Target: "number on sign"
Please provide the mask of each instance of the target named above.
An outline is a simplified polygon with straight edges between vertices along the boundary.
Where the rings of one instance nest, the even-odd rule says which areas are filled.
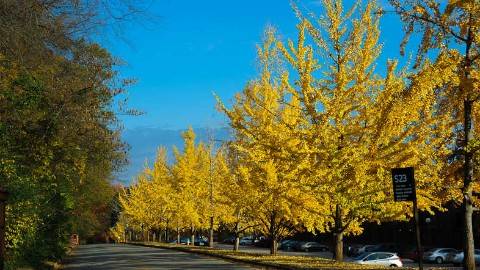
[[[398,174],[400,175],[394,175],[395,182],[398,183],[402,183],[407,182],[407,175],[403,174]]]

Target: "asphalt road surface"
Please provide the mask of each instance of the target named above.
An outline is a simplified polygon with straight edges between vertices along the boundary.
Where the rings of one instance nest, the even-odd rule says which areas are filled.
[[[254,268],[250,266],[205,256],[163,249],[117,244],[102,244],[98,245],[83,245],[76,248],[71,257],[67,259],[66,264],[64,269],[81,270],[94,269],[92,270],[135,269],[141,270],[146,269],[170,269],[174,270],[187,269],[231,269],[235,270],[252,269],[262,269],[260,268]]]

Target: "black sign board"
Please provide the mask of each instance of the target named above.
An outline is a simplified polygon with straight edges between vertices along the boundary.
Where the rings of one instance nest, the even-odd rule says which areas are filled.
[[[415,193],[415,188],[414,171],[413,167],[408,167],[406,168],[396,168],[392,169],[392,174],[394,194],[394,201],[414,201],[416,196]]]

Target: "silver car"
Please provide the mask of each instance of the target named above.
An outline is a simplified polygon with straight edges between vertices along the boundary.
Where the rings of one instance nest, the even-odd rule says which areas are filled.
[[[451,248],[434,248],[426,251],[423,255],[423,257],[424,261],[429,262],[434,262],[438,264],[441,264],[445,262],[450,262],[447,256],[452,253],[458,253],[459,251],[455,249]]]
[[[353,259],[352,263],[377,265],[391,267],[403,267],[403,264],[399,257],[394,253],[384,252],[366,252],[368,253],[364,253],[357,257]]]
[[[464,252],[458,251],[460,252],[454,253],[450,253],[447,257],[447,261],[451,262],[456,266],[463,264],[464,256]],[[475,264],[480,264],[480,251],[479,249],[475,249],[474,252]]]
[[[251,244],[255,243],[255,238],[252,236],[246,236],[244,237],[243,237],[239,240],[239,244],[242,245],[253,245]]]

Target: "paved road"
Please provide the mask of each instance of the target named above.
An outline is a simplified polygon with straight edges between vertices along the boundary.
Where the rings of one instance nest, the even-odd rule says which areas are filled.
[[[173,270],[188,269],[231,269],[235,270],[252,269],[261,269],[210,257],[164,249],[143,247],[118,244],[101,244],[99,245],[86,245],[80,246],[76,249],[71,257],[67,260],[65,269],[78,270],[85,270],[89,269],[98,270],[111,270],[116,269],[120,270],[127,269],[136,269],[140,270],[147,269],[169,269]]]

